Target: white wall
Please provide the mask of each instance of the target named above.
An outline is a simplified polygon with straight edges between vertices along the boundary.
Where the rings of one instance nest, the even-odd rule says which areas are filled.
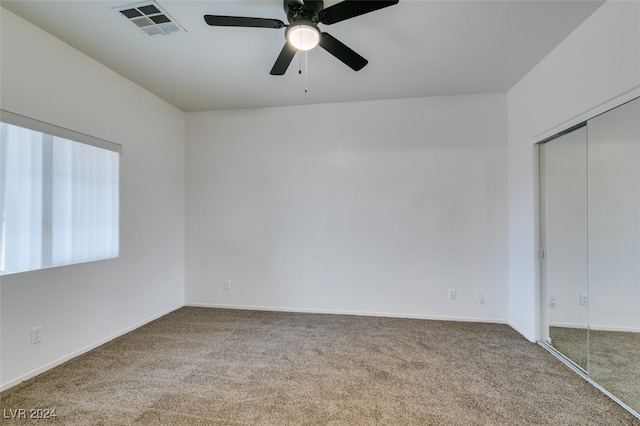
[[[540,328],[537,247],[538,243],[536,207],[536,163],[534,145],[537,135],[563,129],[577,117],[590,118],[585,115],[640,86],[640,1],[609,1],[601,7],[508,92],[508,110],[509,252],[509,323],[528,338],[534,340],[540,338]]]
[[[118,143],[124,147],[121,162],[121,247],[119,259],[4,276],[0,284],[1,352],[0,387],[5,388],[120,333],[182,305],[184,301],[184,160],[185,118],[182,112],[6,10],[1,8],[1,108],[13,112]],[[30,346],[30,328],[42,325],[43,342]]]
[[[506,322],[507,309],[506,99],[504,94],[365,102],[197,113],[187,114],[187,192],[186,303],[198,305],[405,316]],[[485,304],[474,301],[476,288],[485,291]],[[447,300],[447,288],[457,288],[457,300]],[[231,280],[231,290],[223,290],[223,280]]]

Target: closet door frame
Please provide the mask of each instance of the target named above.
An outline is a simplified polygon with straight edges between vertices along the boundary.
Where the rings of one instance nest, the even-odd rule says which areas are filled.
[[[538,315],[539,333],[538,343],[566,365],[592,385],[634,416],[640,419],[640,413],[629,406],[595,381],[580,367],[549,344],[549,330],[548,284],[545,277],[544,260],[546,254],[544,250],[546,242],[544,234],[546,223],[544,223],[545,205],[543,197],[544,186],[542,145],[586,125],[589,120],[636,99],[640,97],[640,86],[625,93],[538,135],[533,138],[534,162],[534,192],[535,196],[534,203],[534,231],[538,237],[534,248],[537,260],[536,279],[538,290],[536,297],[536,306]]]

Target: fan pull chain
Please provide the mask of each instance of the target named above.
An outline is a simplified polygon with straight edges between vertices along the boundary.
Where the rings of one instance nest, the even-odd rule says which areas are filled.
[[[309,92],[308,91],[308,51],[305,51],[305,55],[304,53],[305,59],[305,67],[304,65],[305,73],[305,93]]]
[[[303,74],[302,73],[302,59],[300,55],[298,55],[299,63],[299,75]],[[302,46],[302,32],[300,32],[300,43]]]
[[[304,68],[302,65],[302,59],[301,55],[298,55],[299,59],[299,69],[298,71],[299,75],[302,75],[304,69],[305,87],[304,92],[308,94],[308,51],[304,51]]]

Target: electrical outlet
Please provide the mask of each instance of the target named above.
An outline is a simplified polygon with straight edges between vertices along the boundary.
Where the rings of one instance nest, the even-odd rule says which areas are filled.
[[[483,304],[484,302],[484,291],[482,290],[476,290],[476,300],[478,304]]]
[[[231,280],[225,280],[224,283],[224,290],[230,290],[231,288]]]
[[[448,299],[451,300],[455,300],[456,298],[456,289],[448,289]]]
[[[31,329],[31,345],[33,345],[42,341],[42,326],[38,326]]]
[[[555,293],[551,293],[549,296],[549,304],[551,308],[555,307],[558,301],[558,295]]]
[[[587,306],[588,304],[588,295],[586,294],[580,294],[580,305],[583,306]]]

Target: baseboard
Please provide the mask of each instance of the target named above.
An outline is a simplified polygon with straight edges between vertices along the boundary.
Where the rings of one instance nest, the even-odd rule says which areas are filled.
[[[511,322],[507,322],[507,326],[508,325],[528,340],[533,343],[537,342],[538,340],[535,336],[528,333],[518,326]]]
[[[19,384],[24,381],[43,373],[76,357],[92,350],[114,339],[130,332],[169,313],[174,311],[185,305],[180,304],[144,320],[132,326],[126,328],[105,338],[93,343],[45,365],[0,385],[0,392],[4,391]]]
[[[206,303],[191,303],[187,302],[184,306],[226,309],[251,310],[264,311],[310,313],[341,315],[366,316],[377,317],[404,318],[464,322],[475,322],[488,323],[507,324],[507,321],[502,319],[494,319],[471,317],[459,317],[441,316],[407,313],[374,312],[366,311],[331,310],[323,309],[299,308],[281,307],[244,305],[214,304]]]
[[[555,322],[553,323],[549,323],[550,328],[551,327],[567,328],[576,329],[580,329],[585,330],[587,329],[587,325],[583,323],[584,324],[576,323],[569,323]]]
[[[640,333],[640,328],[636,327],[628,327],[608,326],[590,325],[589,328],[590,330],[599,331],[604,331],[625,332]]]
[[[640,328],[636,327],[614,326],[588,325],[590,330],[599,331],[625,332],[640,333]],[[553,323],[549,326],[554,327],[570,328],[586,330],[587,326],[583,324],[563,323]]]

